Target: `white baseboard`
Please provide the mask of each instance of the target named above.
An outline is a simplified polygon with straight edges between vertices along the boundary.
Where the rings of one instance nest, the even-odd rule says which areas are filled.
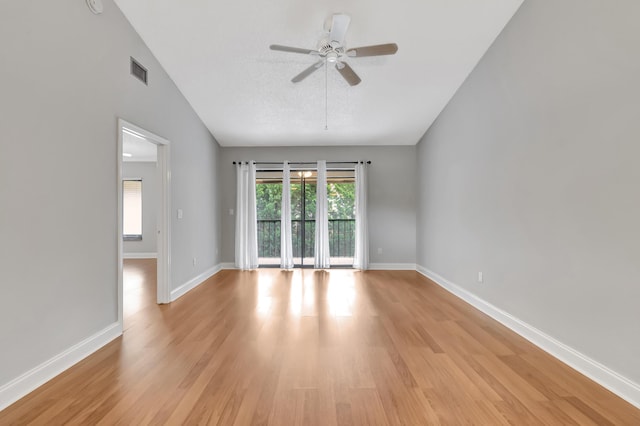
[[[122,326],[118,323],[113,323],[104,329],[80,342],[2,386],[0,386],[0,411],[17,401],[53,378],[96,351],[122,334]]]
[[[205,281],[212,276],[219,272],[222,268],[221,264],[218,264],[202,273],[185,283],[179,287],[171,291],[170,298],[171,303],[176,300]]]
[[[446,290],[493,318],[540,348],[566,364],[627,401],[640,409],[640,385],[630,380],[565,344],[539,330],[527,323],[500,309],[465,289],[447,280],[443,277],[419,265],[415,269],[420,273]]]
[[[371,270],[409,270],[413,271],[416,270],[416,264],[406,263],[370,263],[368,269]]]
[[[144,259],[157,258],[157,253],[123,253],[123,259]]]
[[[371,263],[368,268],[368,270],[407,270],[416,271],[416,265],[411,263]],[[232,270],[237,269],[234,263],[221,263],[220,265],[222,270]],[[338,265],[341,266],[346,266],[344,265]]]

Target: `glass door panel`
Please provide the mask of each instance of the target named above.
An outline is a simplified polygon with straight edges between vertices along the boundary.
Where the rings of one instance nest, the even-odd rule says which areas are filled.
[[[353,266],[355,247],[355,173],[351,170],[334,170],[328,172],[327,182],[328,220],[330,256],[330,262],[331,266]]]
[[[308,267],[313,266],[314,262],[315,222],[316,178],[316,172],[307,170],[296,170],[291,173],[292,230],[293,238],[293,254],[295,266]]]
[[[281,210],[282,188],[282,171],[260,171],[256,173],[256,198],[257,220],[258,255],[260,266],[280,266],[281,244]]]

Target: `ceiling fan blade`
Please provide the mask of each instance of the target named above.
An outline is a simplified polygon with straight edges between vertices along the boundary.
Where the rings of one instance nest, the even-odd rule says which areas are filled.
[[[317,51],[316,50],[306,49],[294,47],[278,45],[270,45],[270,49],[273,50],[286,52],[297,53],[306,54],[317,53]]]
[[[295,83],[300,82],[322,66],[324,64],[324,60],[320,60],[303,71],[292,79],[291,81]]]
[[[336,68],[338,71],[348,83],[349,85],[354,86],[361,82],[360,78],[346,62],[340,62],[336,64]]]
[[[330,35],[330,42],[335,41],[343,45],[345,36],[350,23],[350,19],[349,15],[341,14],[334,14],[333,17]]]
[[[361,57],[374,56],[391,55],[396,53],[398,49],[397,44],[393,43],[388,44],[374,45],[348,49],[346,53],[349,57]]]

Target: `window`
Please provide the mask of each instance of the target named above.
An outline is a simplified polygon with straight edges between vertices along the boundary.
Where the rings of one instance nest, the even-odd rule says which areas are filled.
[[[138,179],[139,180],[123,180],[123,237],[125,241],[131,241],[142,240],[142,180]]]

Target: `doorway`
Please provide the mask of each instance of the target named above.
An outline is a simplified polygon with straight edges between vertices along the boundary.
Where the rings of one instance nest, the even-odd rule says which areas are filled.
[[[169,179],[170,175],[169,164],[169,141],[120,118],[118,122],[117,177],[118,181],[117,208],[118,272],[118,317],[120,324],[124,326],[124,285],[123,272],[125,244],[143,243],[145,228],[144,216],[136,217],[141,206],[136,205],[137,191],[143,192],[152,183],[156,185],[154,200],[146,207],[153,209],[154,225],[150,229],[148,222],[146,227],[147,241],[154,241],[156,259],[154,274],[146,274],[156,277],[155,302],[161,304],[170,302],[169,286],[170,268],[170,208]],[[125,166],[125,160],[153,160],[154,170],[151,175],[147,175],[147,185],[141,177],[144,169],[140,168],[133,172]],[[125,196],[129,197],[127,201],[133,200],[125,217]],[[150,249],[147,244],[139,257],[149,257],[149,253],[143,251]],[[150,158],[153,152],[155,158]]]
[[[353,169],[329,169],[327,173],[327,197],[328,201],[330,262],[332,267],[352,267],[355,245],[355,175]],[[310,268],[314,267],[316,198],[317,194],[317,171],[308,169],[293,169],[290,174],[292,242],[294,266],[298,268]],[[282,194],[282,171],[262,169],[256,172],[256,184],[258,239],[258,252],[260,267],[278,267],[280,263],[280,202]]]

